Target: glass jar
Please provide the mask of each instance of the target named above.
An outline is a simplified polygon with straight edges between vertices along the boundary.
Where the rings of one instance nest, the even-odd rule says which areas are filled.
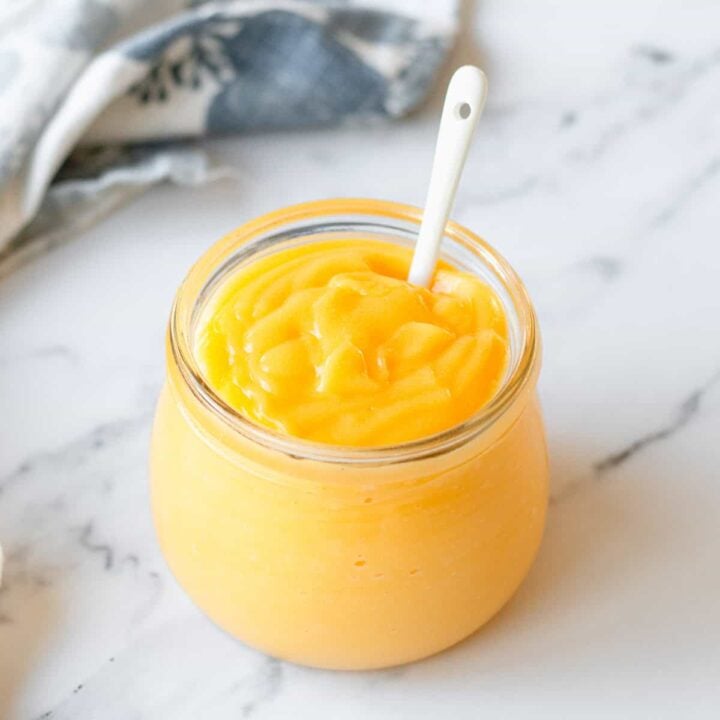
[[[374,448],[347,448],[301,441],[253,424],[224,403],[203,380],[192,349],[197,321],[212,294],[237,267],[287,247],[322,239],[363,236],[408,245],[414,244],[421,217],[420,209],[389,202],[344,199],[308,203],[279,210],[243,225],[211,248],[191,270],[176,295],[167,335],[167,380],[157,407],[151,454],[152,507],[160,545],[178,582],[211,619],[231,634],[273,656],[308,665],[338,669],[379,668],[408,662],[436,653],[473,633],[506,603],[527,573],[542,539],[548,496],[548,469],[544,431],[536,393],[541,351],[535,315],[522,283],[507,262],[469,230],[450,222],[443,245],[443,258],[458,268],[477,274],[495,289],[504,304],[510,330],[511,360],[501,388],[492,401],[464,423],[436,435],[399,445]]]

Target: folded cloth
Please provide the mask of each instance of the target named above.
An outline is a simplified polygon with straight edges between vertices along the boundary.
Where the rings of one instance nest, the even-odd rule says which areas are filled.
[[[210,134],[337,123],[350,118],[399,117],[421,102],[455,35],[458,0],[194,0],[16,0],[0,8],[0,261],[7,267],[31,251],[59,241],[69,228],[81,227],[150,184],[165,179],[192,184],[202,182],[212,175],[202,151],[187,140]]]

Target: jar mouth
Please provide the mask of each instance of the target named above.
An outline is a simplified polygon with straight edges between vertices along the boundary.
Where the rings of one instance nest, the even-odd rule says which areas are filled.
[[[446,227],[441,257],[452,265],[477,274],[498,293],[507,316],[510,333],[511,357],[503,382],[490,401],[465,421],[433,435],[393,445],[366,447],[338,446],[291,437],[255,423],[227,404],[206,381],[198,366],[193,345],[198,318],[216,289],[234,269],[288,245],[310,242],[322,236],[336,238],[345,233],[369,235],[412,246],[422,218],[422,210],[416,207],[387,201],[363,199],[335,199],[309,202],[280,209],[252,220],[228,234],[208,250],[191,269],[177,292],[171,312],[168,334],[170,355],[184,383],[198,402],[231,430],[254,442],[293,458],[340,464],[388,464],[413,461],[446,453],[482,433],[502,417],[533,376],[539,360],[539,340],[536,315],[524,285],[509,263],[486,242],[466,228],[452,221]]]

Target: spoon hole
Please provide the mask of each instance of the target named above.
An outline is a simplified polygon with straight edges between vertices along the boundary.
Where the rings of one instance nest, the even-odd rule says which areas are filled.
[[[471,113],[472,109],[469,103],[464,102],[458,104],[455,109],[455,114],[458,119],[465,120],[469,118]]]

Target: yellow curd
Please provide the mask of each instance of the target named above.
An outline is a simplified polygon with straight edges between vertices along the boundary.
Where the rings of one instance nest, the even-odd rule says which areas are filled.
[[[446,267],[439,269],[429,291],[406,282],[411,256],[410,248],[366,239],[316,242],[279,252],[240,269],[220,288],[200,330],[197,353],[202,372],[211,386],[228,404],[253,421],[298,438],[349,446],[384,446],[429,436],[466,420],[492,397],[502,380],[508,357],[507,326],[501,302],[493,290],[478,278]]]
[[[200,608],[229,633],[272,655],[299,663],[335,669],[377,668],[412,661],[442,650],[474,632],[508,601],[530,568],[542,536],[546,513],[548,473],[544,433],[536,392],[541,354],[534,311],[514,271],[494,250],[466,229],[450,222],[444,242],[444,259],[430,290],[414,288],[403,281],[421,214],[416,208],[369,200],[336,200],[290,207],[246,224],[211,248],[194,266],[178,293],[169,324],[167,380],[158,405],[151,452],[152,506],[160,544],[174,575]]]

